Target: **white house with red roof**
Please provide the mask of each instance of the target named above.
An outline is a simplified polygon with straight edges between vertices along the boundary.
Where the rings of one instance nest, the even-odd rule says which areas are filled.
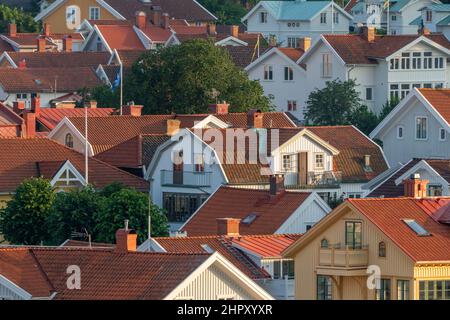
[[[379,113],[386,102],[390,99],[402,99],[414,88],[448,88],[450,74],[449,72],[450,42],[441,34],[407,35],[397,35],[377,36],[373,28],[361,28],[361,34],[341,35],[323,35],[300,59],[297,63],[306,64],[305,95],[301,103],[305,103],[313,90],[324,88],[327,81],[338,79],[342,81],[355,79],[362,103],[366,105],[375,113]]]
[[[391,112],[370,134],[370,138],[382,140],[383,145],[383,149],[388,160],[392,166],[396,166],[400,163],[404,164],[413,158],[438,159],[450,159],[450,89],[413,89]]]

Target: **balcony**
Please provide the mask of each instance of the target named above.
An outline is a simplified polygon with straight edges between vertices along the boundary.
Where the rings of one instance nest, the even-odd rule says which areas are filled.
[[[190,188],[203,187],[211,187],[211,177],[212,173],[210,172],[181,171],[177,171],[161,170],[161,186],[184,187]]]
[[[342,181],[342,172],[338,171],[325,171],[319,172],[311,171],[308,172],[306,177],[302,177],[300,173],[296,172],[289,172],[285,173],[285,187],[295,189],[330,188],[339,188]]]
[[[319,248],[319,260],[318,273],[324,274],[345,275],[366,275],[366,270],[368,266],[368,249],[366,245],[359,249],[343,248],[339,246],[332,246],[328,248]]]

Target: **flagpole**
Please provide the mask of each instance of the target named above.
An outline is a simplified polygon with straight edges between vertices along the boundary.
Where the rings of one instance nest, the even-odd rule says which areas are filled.
[[[387,0],[387,29],[386,34],[389,35],[389,29],[390,13],[390,4],[389,0]]]
[[[331,26],[332,30],[332,34],[334,34],[334,0],[332,0],[331,3],[331,19],[332,23]]]
[[[123,97],[123,65],[121,60],[120,62],[120,115],[122,115]]]
[[[89,182],[88,165],[88,157],[89,159],[88,152],[88,113],[87,106],[86,103],[84,107],[85,109],[85,182],[87,186]]]

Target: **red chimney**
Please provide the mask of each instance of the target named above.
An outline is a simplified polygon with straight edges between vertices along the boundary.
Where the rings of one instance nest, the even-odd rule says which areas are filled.
[[[31,138],[35,136],[36,132],[36,114],[27,110],[26,109],[23,115],[25,130],[24,134],[26,138]]]
[[[142,111],[143,107],[144,106],[140,105],[129,104],[122,107],[122,115],[129,115],[133,116],[138,117],[142,115]]]
[[[40,97],[38,96],[31,98],[31,111],[36,114],[37,117],[39,117],[40,113],[41,106],[40,101]]]
[[[175,134],[179,131],[181,122],[177,119],[168,119],[166,123],[166,135],[171,136],[175,135]]]
[[[13,102],[13,111],[17,114],[19,114],[23,112],[24,109],[25,111],[25,102],[23,101],[17,101]]]
[[[269,179],[270,187],[269,192],[271,196],[275,196],[285,191],[284,182],[284,176],[281,174],[277,174],[275,175],[271,175]]]
[[[161,8],[158,6],[154,6],[151,8],[152,14],[152,21],[155,26],[160,26],[161,24]]]
[[[145,30],[146,26],[146,19],[147,21],[146,13],[142,11],[137,11],[139,12],[136,12],[135,20],[135,25],[141,30]]]
[[[375,27],[367,26],[365,26],[361,28],[361,30],[363,38],[369,42],[373,42],[375,39]]]
[[[217,221],[217,231],[218,235],[221,235],[235,237],[239,236],[239,228],[241,219],[231,218],[218,218]]]
[[[73,48],[73,41],[72,36],[68,35],[63,38],[63,51],[66,52],[72,52]]]
[[[21,60],[20,60],[18,64],[18,68],[22,70],[25,69],[26,69],[26,61],[27,60],[23,59]]]
[[[228,114],[229,108],[229,104],[228,104],[224,101],[223,103],[213,104],[209,105],[209,107],[210,113],[215,114]]]
[[[47,37],[49,37],[51,33],[50,24],[48,23],[44,23],[43,27],[44,35]]]
[[[46,39],[45,37],[39,36],[37,39],[37,51],[40,52],[45,52],[46,50]]]
[[[412,175],[411,174],[410,178],[406,179],[403,181],[404,185],[404,196],[407,197],[419,198],[423,198],[427,197],[427,185],[429,181],[427,180],[423,180],[420,178],[420,174],[417,173]]]
[[[231,35],[236,38],[240,37],[239,36],[239,26],[237,25],[232,25],[231,28]]]
[[[168,29],[170,25],[170,17],[168,13],[164,13],[162,16],[162,26],[164,29]]]
[[[17,25],[14,23],[10,23],[8,28],[9,30],[9,36],[12,37],[16,37],[17,35]]]
[[[137,248],[137,235],[136,231],[132,229],[128,229],[128,221],[126,221],[126,224],[124,229],[118,229],[115,236],[116,236],[116,244],[115,251],[120,253],[135,252]]]
[[[263,118],[264,114],[259,110],[251,109],[253,110],[249,110],[247,116],[247,121],[248,127],[253,128],[263,128]]]

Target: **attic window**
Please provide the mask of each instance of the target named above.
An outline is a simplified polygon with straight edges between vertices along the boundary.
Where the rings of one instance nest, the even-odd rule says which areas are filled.
[[[248,225],[250,225],[257,217],[257,215],[253,213],[248,215],[243,219],[242,219],[241,223]]]
[[[416,221],[413,219],[403,219],[403,222],[409,226],[418,236],[431,236],[431,234],[423,227]]]

